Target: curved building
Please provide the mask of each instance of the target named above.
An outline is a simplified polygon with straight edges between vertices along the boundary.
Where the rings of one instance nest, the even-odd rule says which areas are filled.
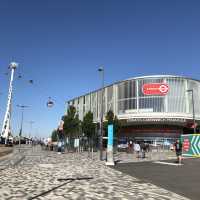
[[[189,78],[179,76],[163,75],[155,75],[153,76],[147,76],[132,78],[123,81],[117,82],[111,85],[104,87],[103,92],[103,109],[104,117],[109,110],[112,110],[117,117],[121,120],[122,127],[120,137],[135,138],[136,140],[142,139],[150,141],[172,140],[176,138],[181,134],[186,133],[191,133],[195,132],[200,121],[200,81]],[[99,122],[101,114],[101,90],[98,90],[73,99],[68,102],[69,105],[73,105],[76,107],[80,120],[82,120],[84,115],[89,111],[93,112],[95,122]]]

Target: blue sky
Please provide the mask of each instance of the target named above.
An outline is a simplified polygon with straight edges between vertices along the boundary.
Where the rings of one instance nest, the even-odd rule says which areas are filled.
[[[30,130],[29,121],[34,121],[32,135],[43,137],[50,135],[52,129],[56,128],[61,117],[64,113],[65,101],[100,87],[101,82],[97,70],[98,66],[103,64],[105,68],[105,83],[109,84],[119,80],[142,75],[163,74],[181,75],[200,79],[200,2],[185,0],[116,0],[76,0],[40,1],[20,0],[16,1],[8,0],[0,0],[0,125],[2,126],[7,97],[9,76],[4,75],[10,62],[14,60],[20,64],[15,77],[14,86],[12,126],[15,133],[19,133],[20,116],[22,112],[15,106],[20,103],[31,107],[25,110],[24,130],[27,134]],[[55,106],[50,109],[45,106],[50,95],[55,101]],[[28,79],[33,79],[35,84],[29,84]],[[17,78],[18,73],[22,73],[22,79]]]

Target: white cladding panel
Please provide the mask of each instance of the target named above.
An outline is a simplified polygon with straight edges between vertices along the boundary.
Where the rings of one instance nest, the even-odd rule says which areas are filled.
[[[112,85],[104,88],[103,97],[103,111],[104,117],[109,110],[111,110],[117,115],[123,116],[130,115],[134,117],[145,115],[145,113],[148,118],[151,114],[154,115],[159,116],[159,112],[162,117],[168,116],[179,115],[184,117],[190,115],[192,119],[193,112],[192,101],[192,93],[186,90],[193,90],[194,97],[194,101],[195,113],[196,118],[200,119],[200,82],[182,77],[168,76],[150,76],[136,79],[131,79],[121,82]],[[93,111],[94,121],[100,121],[101,113],[101,90],[99,90],[73,100],[69,101],[69,105],[74,105],[78,111],[80,120],[82,120],[84,116],[90,109],[92,113]],[[151,83],[166,83],[169,87],[168,93],[165,95],[145,95],[142,90],[143,85]]]

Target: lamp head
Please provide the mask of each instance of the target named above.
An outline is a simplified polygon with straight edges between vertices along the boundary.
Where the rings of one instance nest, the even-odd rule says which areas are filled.
[[[17,68],[19,64],[15,62],[11,62],[9,66],[10,69],[16,69]]]
[[[99,72],[103,72],[104,71],[104,67],[102,66],[101,65],[98,69]]]
[[[101,68],[99,68],[98,71],[101,72],[104,70]]]

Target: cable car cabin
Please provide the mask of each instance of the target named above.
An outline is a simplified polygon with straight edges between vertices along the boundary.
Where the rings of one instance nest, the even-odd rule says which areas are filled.
[[[47,107],[48,107],[50,108],[54,106],[54,102],[51,100],[50,99],[47,103]]]

